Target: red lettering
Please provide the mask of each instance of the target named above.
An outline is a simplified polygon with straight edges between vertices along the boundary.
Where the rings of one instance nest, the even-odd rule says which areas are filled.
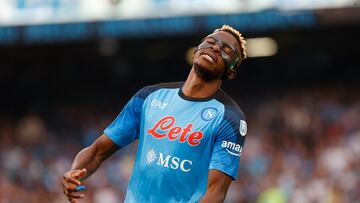
[[[166,116],[157,122],[153,128],[148,130],[148,133],[159,139],[163,138],[167,135],[165,134],[167,133],[161,134],[157,132],[156,131],[156,130],[159,126],[161,130],[165,130],[169,128],[174,124],[175,120],[175,118],[171,116]],[[170,122],[167,126],[165,125],[169,120]]]
[[[192,124],[188,124],[186,128],[184,129],[182,135],[181,133],[179,141],[182,143],[186,141],[187,139],[186,135],[187,135],[188,132],[191,132]]]
[[[154,127],[150,129],[149,128],[147,132],[151,135],[158,139],[161,139],[166,137],[167,136],[169,140],[173,141],[174,140],[179,139],[179,142],[182,143],[187,141],[189,145],[194,146],[196,146],[200,144],[200,140],[203,139],[203,134],[201,131],[197,131],[193,132],[191,130],[193,126],[192,124],[188,124],[185,128],[182,128],[178,126],[172,127],[173,126],[175,122],[175,118],[172,116],[166,116],[158,121],[154,126]],[[190,134],[191,135],[187,136],[189,132]],[[162,131],[166,131],[162,133],[161,134]],[[180,137],[178,135],[181,133]]]
[[[203,138],[203,133],[198,131],[196,132],[191,133],[188,139],[188,143],[193,146],[195,146],[199,144],[201,139]]]
[[[168,134],[168,136],[170,140],[174,140],[177,139],[177,136],[173,134],[179,134],[181,132],[181,128],[176,126],[177,127],[175,127],[171,129],[170,130]]]

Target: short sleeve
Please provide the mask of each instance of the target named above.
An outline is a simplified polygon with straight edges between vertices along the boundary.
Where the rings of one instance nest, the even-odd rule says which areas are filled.
[[[116,144],[120,147],[124,147],[135,140],[139,138],[139,131],[142,111],[142,107],[145,99],[151,92],[151,86],[142,89],[135,94],[128,102],[116,118],[103,132]]]
[[[215,169],[221,171],[234,179],[237,179],[237,175],[240,162],[240,157],[244,146],[245,136],[247,132],[247,126],[244,115],[240,109],[228,107],[225,111],[223,119],[215,130],[215,136],[216,136],[211,158],[209,169]]]

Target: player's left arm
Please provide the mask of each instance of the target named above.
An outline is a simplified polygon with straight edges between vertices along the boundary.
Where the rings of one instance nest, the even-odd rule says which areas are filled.
[[[241,110],[237,105],[227,105],[225,109],[224,117],[214,130],[214,134],[216,137],[214,143],[210,162],[207,188],[205,194],[200,202],[204,203],[207,202],[213,203],[224,202],[227,192],[232,180],[236,180],[239,166],[241,153],[244,145],[245,137],[247,131],[247,127],[245,119],[245,116]]]
[[[232,178],[224,173],[220,171],[214,169],[210,169],[209,172],[208,179],[208,183],[205,195],[204,195],[200,201],[200,203],[214,203],[223,202],[226,196],[226,194],[232,180]]]

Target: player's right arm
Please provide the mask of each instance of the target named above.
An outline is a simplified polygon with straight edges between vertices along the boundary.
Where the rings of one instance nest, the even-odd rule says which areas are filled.
[[[92,145],[79,152],[72,165],[71,170],[64,174],[63,179],[63,184],[64,192],[67,196],[70,202],[76,203],[76,199],[83,197],[83,194],[74,191],[77,186],[81,185],[80,181],[88,177],[95,172],[102,162],[120,148],[124,147],[138,138],[141,114],[142,112],[142,106],[145,99],[157,86],[148,86],[137,92],[128,102],[120,113],[112,123],[104,130],[104,134],[99,137]]]
[[[92,145],[80,151],[75,158],[72,165],[71,170],[67,172],[63,175],[63,179],[62,181],[64,193],[67,197],[70,202],[76,203],[76,199],[84,197],[83,193],[75,192],[75,188],[80,185],[81,185],[81,181],[85,179],[95,172],[102,162],[110,156],[120,148],[106,135],[102,134]]]

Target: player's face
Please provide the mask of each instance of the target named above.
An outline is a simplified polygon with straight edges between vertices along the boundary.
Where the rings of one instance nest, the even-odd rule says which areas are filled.
[[[205,76],[208,80],[217,79],[221,79],[225,73],[225,64],[223,58],[224,57],[229,59],[233,57],[240,52],[240,48],[238,43],[235,37],[229,33],[224,31],[220,31],[212,34],[206,37],[199,46],[198,50],[194,56],[194,63],[197,74],[199,72],[201,76]]]

